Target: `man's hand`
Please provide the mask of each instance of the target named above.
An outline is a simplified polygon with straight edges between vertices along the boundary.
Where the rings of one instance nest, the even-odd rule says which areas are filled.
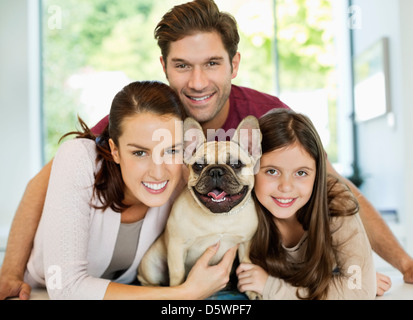
[[[4,300],[8,298],[17,297],[21,300],[27,300],[30,298],[31,288],[28,284],[19,279],[2,275],[0,275],[0,300]]]
[[[407,283],[413,284],[413,259],[410,258],[402,267],[401,272],[402,272],[404,281]]]

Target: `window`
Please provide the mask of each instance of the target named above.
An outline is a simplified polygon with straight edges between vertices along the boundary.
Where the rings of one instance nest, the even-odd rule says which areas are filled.
[[[153,37],[154,28],[165,12],[174,6],[188,1],[159,0],[121,1],[99,0],[43,0],[43,67],[44,89],[45,155],[46,162],[55,154],[60,136],[77,128],[77,114],[91,127],[108,113],[113,95],[126,84],[135,80],[155,80],[166,81],[159,60],[160,52]],[[331,0],[247,0],[233,1],[215,0],[221,10],[229,12],[237,18],[241,39],[239,50],[241,54],[241,69],[234,83],[277,95],[295,110],[309,115],[318,129],[332,162],[337,162],[336,116],[337,100],[335,70],[335,54]]]

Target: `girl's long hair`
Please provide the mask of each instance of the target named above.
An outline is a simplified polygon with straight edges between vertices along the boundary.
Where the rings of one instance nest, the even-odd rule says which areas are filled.
[[[304,263],[300,264],[291,263],[287,257],[287,253],[282,245],[281,236],[270,212],[260,204],[254,193],[253,194],[258,212],[259,222],[258,229],[252,240],[250,257],[252,262],[262,267],[272,276],[280,278],[297,287],[303,287],[308,289],[308,296],[304,297],[300,296],[297,288],[297,296],[302,299],[321,299],[326,296],[329,284],[333,276],[333,269],[335,265],[334,252],[330,228],[330,222],[331,216],[350,215],[358,212],[358,204],[347,187],[332,176],[327,176],[326,165],[326,155],[320,138],[310,119],[291,110],[277,109],[263,116],[260,120],[260,127],[262,134],[262,150],[263,154],[297,143],[301,145],[316,162],[316,176],[311,197],[307,203],[297,213],[297,219],[308,233],[307,240],[307,248],[304,259]]]
[[[95,175],[94,192],[102,204],[101,206],[94,206],[95,208],[105,210],[109,207],[116,212],[123,212],[128,206],[123,203],[125,187],[121,172],[120,167],[113,159],[109,145],[109,139],[113,140],[116,146],[118,146],[119,138],[122,134],[122,125],[124,119],[138,114],[147,112],[162,116],[173,116],[182,121],[185,117],[185,113],[181,103],[175,92],[167,85],[163,83],[155,81],[143,81],[141,82],[134,82],[126,86],[119,92],[115,96],[112,103],[109,116],[109,123],[103,131],[97,136],[91,131],[83,120],[79,117],[79,122],[81,126],[81,131],[75,131],[65,134],[61,139],[65,138],[66,136],[76,134],[76,138],[87,138],[95,141],[97,153],[97,162],[101,162]]]

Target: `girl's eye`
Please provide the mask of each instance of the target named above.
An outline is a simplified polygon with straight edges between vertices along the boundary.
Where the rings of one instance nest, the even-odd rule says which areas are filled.
[[[270,169],[266,171],[267,174],[272,175],[273,175],[273,176],[278,174],[278,171],[274,169]]]
[[[304,171],[298,171],[297,174],[299,177],[303,177],[307,175],[308,174]]]

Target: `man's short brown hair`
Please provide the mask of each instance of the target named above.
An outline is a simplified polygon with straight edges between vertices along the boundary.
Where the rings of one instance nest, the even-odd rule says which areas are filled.
[[[225,12],[221,12],[213,0],[197,0],[176,6],[166,13],[155,29],[155,38],[158,42],[165,63],[168,56],[170,47],[170,43],[180,40],[185,37],[200,32],[217,32],[221,37],[222,41],[231,61],[237,52],[240,38],[238,32],[237,23],[233,16]]]

